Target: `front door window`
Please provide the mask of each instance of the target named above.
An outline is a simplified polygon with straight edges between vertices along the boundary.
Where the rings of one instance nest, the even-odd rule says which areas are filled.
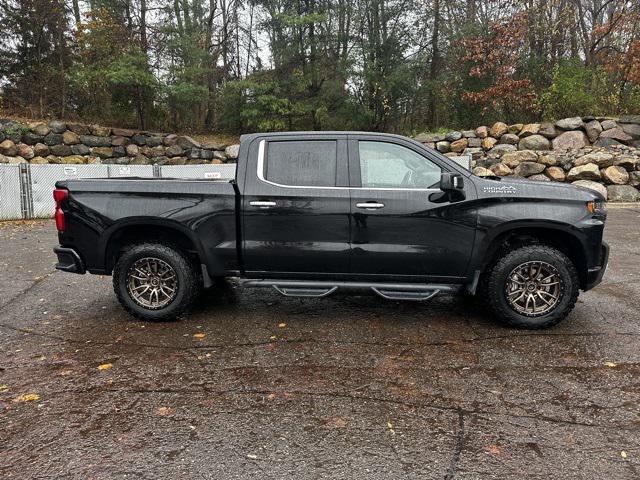
[[[370,141],[359,141],[359,147],[361,182],[363,188],[385,188],[424,189],[437,188],[441,175],[441,168],[431,161],[406,147],[390,143]]]

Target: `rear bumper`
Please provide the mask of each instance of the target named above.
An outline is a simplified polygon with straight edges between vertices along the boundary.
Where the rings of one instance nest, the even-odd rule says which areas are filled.
[[[610,248],[608,244],[603,241],[602,243],[600,259],[601,263],[599,266],[589,268],[587,274],[587,281],[584,290],[585,291],[589,290],[601,283],[603,277],[605,273],[608,262],[609,252]]]
[[[57,256],[58,262],[55,266],[56,269],[67,272],[82,274],[87,273],[82,259],[74,249],[58,246],[54,248],[54,252]]]

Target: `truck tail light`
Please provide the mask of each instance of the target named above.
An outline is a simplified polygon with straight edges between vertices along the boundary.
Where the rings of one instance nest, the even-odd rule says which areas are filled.
[[[64,213],[61,207],[62,202],[68,198],[68,190],[64,189],[56,188],[53,192],[53,197],[55,201],[55,217],[56,227],[59,232],[63,232],[65,229],[65,220]]]

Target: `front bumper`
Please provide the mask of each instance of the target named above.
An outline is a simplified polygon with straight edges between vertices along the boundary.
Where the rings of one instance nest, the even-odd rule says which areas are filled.
[[[54,248],[54,252],[57,256],[58,262],[55,266],[56,269],[72,273],[84,274],[86,271],[84,264],[81,258],[74,249],[58,246]]]
[[[610,248],[608,244],[603,241],[602,243],[600,259],[601,264],[598,266],[589,268],[587,272],[587,281],[584,290],[585,291],[589,290],[601,283],[603,277],[605,273],[608,262],[609,252]]]

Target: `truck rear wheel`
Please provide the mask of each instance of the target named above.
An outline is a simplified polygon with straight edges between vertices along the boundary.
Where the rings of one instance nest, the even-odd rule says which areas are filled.
[[[553,247],[542,245],[529,245],[512,250],[494,264],[487,276],[486,293],[489,305],[502,322],[510,326],[528,329],[543,329],[555,325],[565,318],[575,306],[579,291],[579,281],[576,268],[568,257]]]
[[[174,319],[189,309],[200,290],[200,282],[193,263],[180,249],[169,245],[150,243],[144,243],[131,246],[118,258],[113,271],[113,280],[114,290],[120,303],[131,315],[144,320],[161,321]]]

